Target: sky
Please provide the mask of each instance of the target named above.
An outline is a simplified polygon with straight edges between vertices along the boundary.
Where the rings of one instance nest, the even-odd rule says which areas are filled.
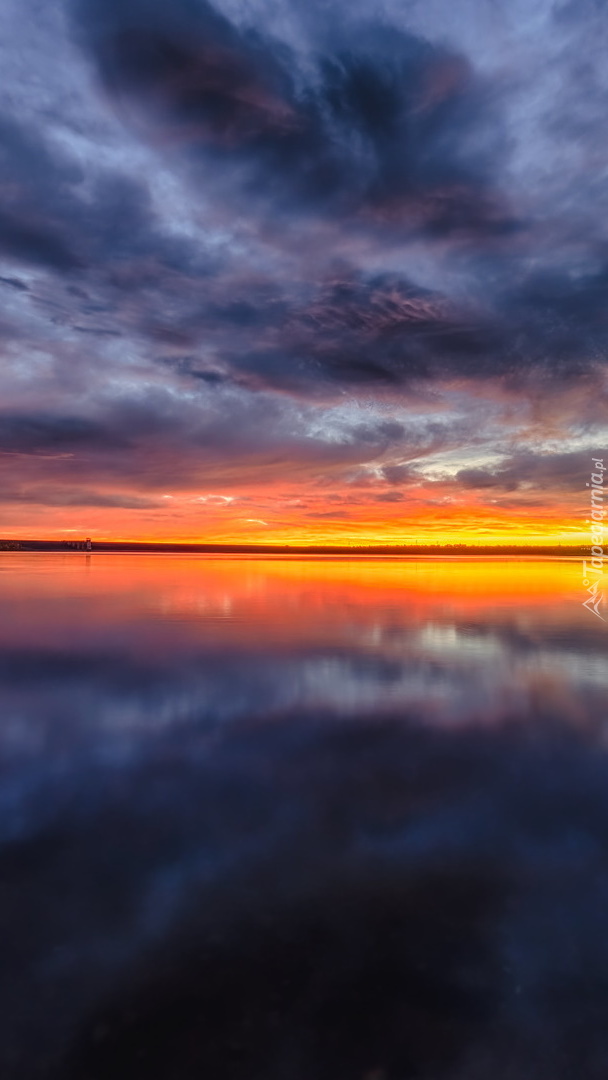
[[[588,541],[591,457],[607,457],[608,270],[608,69],[605,63],[608,27],[600,0],[382,0],[221,0],[2,0],[0,24],[0,534],[5,537],[92,538],[299,543]]]

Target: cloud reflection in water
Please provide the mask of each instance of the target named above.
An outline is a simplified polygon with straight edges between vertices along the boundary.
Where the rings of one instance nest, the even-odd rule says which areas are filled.
[[[605,1077],[608,1048],[603,1017],[608,1006],[608,772],[602,724],[606,706],[605,628],[580,607],[578,567],[569,563],[502,564],[314,561],[47,557],[10,556],[2,562],[3,621],[0,660],[3,748],[0,916],[8,928],[1,990],[3,1077],[103,1080],[138,1077],[181,1080],[207,1075],[228,1080],[384,1077],[388,1080]]]

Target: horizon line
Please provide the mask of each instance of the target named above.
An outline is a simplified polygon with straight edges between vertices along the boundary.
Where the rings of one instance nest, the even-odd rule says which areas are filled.
[[[159,551],[189,551],[201,553],[223,552],[228,553],[293,553],[330,554],[367,553],[371,554],[398,553],[423,553],[427,551],[514,553],[520,552],[539,553],[585,554],[589,546],[584,544],[496,542],[467,543],[455,542],[451,543],[427,542],[335,544],[275,543],[219,543],[203,541],[160,541],[76,539],[12,538],[0,538],[0,550],[65,550],[118,551],[122,550]]]

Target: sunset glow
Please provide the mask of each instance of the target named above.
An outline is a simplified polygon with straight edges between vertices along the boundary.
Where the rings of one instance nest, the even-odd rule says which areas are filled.
[[[360,498],[348,512],[332,512],[332,504],[313,494],[310,500],[301,497],[305,507],[318,506],[316,511],[283,504],[279,495],[274,503],[265,492],[257,496],[250,494],[242,497],[247,501],[238,513],[238,496],[223,510],[202,510],[199,497],[174,498],[170,511],[133,514],[119,510],[61,511],[29,513],[25,522],[4,529],[4,535],[24,539],[36,536],[58,539],[89,535],[96,539],[231,544],[342,544],[346,545],[431,543],[448,544],[585,544],[589,533],[576,517],[527,516],[523,511],[517,517],[497,514],[482,506],[453,504],[431,514],[423,505],[411,509],[407,515],[399,505],[390,512]],[[264,518],[249,520],[241,516],[250,510]]]
[[[6,938],[0,975],[0,1080],[608,1080],[608,103],[607,0],[0,0],[0,918]]]
[[[607,437],[606,211],[601,185],[604,127],[600,112],[582,97],[570,51],[577,39],[543,7],[532,20],[506,11],[497,19],[436,17],[438,0],[388,5],[381,19],[347,5],[334,22],[322,6],[280,1],[276,22],[265,6],[128,0],[76,0],[48,7],[43,27],[7,0],[4,68],[16,85],[0,119],[2,218],[0,222],[0,481],[1,539],[27,538],[280,544],[587,543],[589,461],[605,452]],[[589,64],[604,30],[587,12]]]

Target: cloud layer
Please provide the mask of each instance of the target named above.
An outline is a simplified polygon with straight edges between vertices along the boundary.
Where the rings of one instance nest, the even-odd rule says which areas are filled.
[[[0,345],[2,349],[0,439],[9,531],[80,527],[66,509],[96,506],[109,512],[91,527],[108,535],[219,535],[215,520],[195,515],[194,500],[220,486],[230,498],[282,481],[273,514],[264,504],[230,521],[227,537],[263,520],[280,539],[315,535],[297,516],[278,518],[279,504],[305,496],[316,519],[332,513],[319,490],[349,496],[353,483],[374,488],[372,502],[387,511],[384,520],[351,500],[351,536],[382,535],[383,523],[418,531],[448,453],[454,528],[466,531],[479,510],[497,536],[510,518],[485,499],[492,478],[537,457],[544,484],[531,534],[575,530],[574,504],[563,501],[553,455],[602,453],[606,412],[608,160],[603,153],[604,82],[597,10],[552,2],[495,16],[484,0],[470,0],[458,21],[445,3],[344,7],[250,4],[147,0],[71,0],[37,21],[26,5],[10,0],[3,11],[7,80],[0,102]],[[403,511],[389,477],[415,466],[421,513]],[[189,498],[178,514],[161,503],[163,494]],[[44,516],[45,504],[67,512]]]

